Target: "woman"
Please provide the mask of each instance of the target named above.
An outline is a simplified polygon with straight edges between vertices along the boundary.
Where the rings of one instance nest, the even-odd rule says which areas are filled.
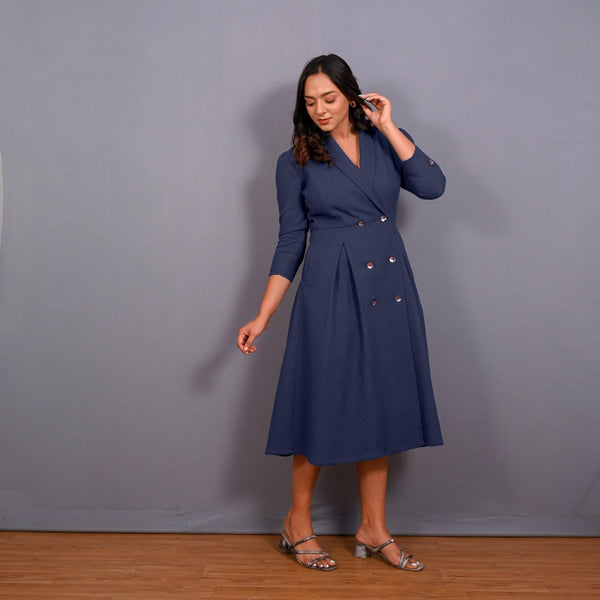
[[[332,54],[309,60],[300,77],[294,115],[293,148],[278,157],[276,177],[280,230],[267,287],[257,316],[239,330],[237,345],[246,356],[256,351],[255,340],[263,332],[280,303],[304,257],[304,265],[291,317],[288,338],[274,405],[266,454],[293,455],[292,502],[281,536],[280,549],[295,556],[300,565],[321,570],[334,570],[338,563],[320,547],[313,533],[310,511],[313,490],[321,466],[349,462],[357,463],[362,519],[356,534],[355,556],[365,558],[374,552],[393,566],[411,571],[421,571],[423,564],[397,547],[384,522],[388,456],[411,448],[442,444],[430,375],[423,314],[402,240],[395,225],[400,186],[421,198],[433,199],[443,194],[446,179],[439,167],[414,144],[410,135],[394,125],[390,100],[374,92],[363,96],[349,66],[338,56]],[[306,232],[310,230],[310,242],[305,258]]]

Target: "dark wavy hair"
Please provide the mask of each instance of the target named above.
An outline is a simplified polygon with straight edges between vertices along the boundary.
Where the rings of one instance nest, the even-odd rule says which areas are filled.
[[[349,107],[349,116],[353,130],[369,130],[372,126],[362,110],[358,96],[361,92],[358,83],[349,66],[342,58],[334,54],[329,54],[316,57],[307,62],[300,76],[298,83],[296,102],[293,118],[294,127],[293,140],[293,154],[301,169],[312,159],[318,162],[327,162],[331,167],[333,160],[324,145],[330,134],[321,130],[313,121],[308,114],[304,95],[306,79],[310,76],[321,72],[326,74],[348,100],[356,102],[356,107]]]

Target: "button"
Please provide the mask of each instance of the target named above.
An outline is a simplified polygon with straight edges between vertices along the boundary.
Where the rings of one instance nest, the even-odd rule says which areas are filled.
[[[372,262],[368,262],[366,265],[367,268],[369,269],[373,269],[374,265],[374,263]]]
[[[370,303],[372,307],[376,306],[377,302],[375,299],[372,299]]]
[[[386,222],[388,218],[387,217],[387,216],[382,214],[380,217],[380,221],[382,222]]]
[[[428,165],[431,166],[435,165],[434,164],[434,161],[430,159],[428,161]]]
[[[365,222],[364,220],[359,220],[358,222],[358,226],[360,227],[364,227],[366,223]]]
[[[402,298],[402,297],[398,295],[396,296],[395,297],[395,301],[397,302],[401,302]]]
[[[395,256],[390,256],[389,259],[388,259],[390,263],[395,263],[397,259],[396,258]]]

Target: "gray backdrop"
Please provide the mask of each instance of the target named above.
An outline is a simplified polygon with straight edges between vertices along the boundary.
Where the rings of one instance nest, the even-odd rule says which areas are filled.
[[[0,527],[7,529],[251,532],[276,532],[288,507],[291,458],[267,457],[263,452],[292,298],[290,293],[252,357],[245,357],[233,346],[237,329],[256,314],[278,232],[273,170],[277,155],[289,146],[295,83],[306,59],[324,52],[338,52],[350,62],[364,90],[385,93],[393,102],[395,119],[442,167],[449,181],[444,198],[431,202],[402,194],[399,226],[405,239],[425,309],[434,382],[446,445],[397,455],[390,461],[389,525],[397,534],[600,534],[600,430],[599,207],[596,176],[599,152],[599,3],[595,0],[478,0],[279,2],[0,0],[0,142],[4,173],[4,218],[0,260]],[[317,486],[314,506],[315,530],[321,533],[351,533],[359,521],[354,466],[324,468]]]

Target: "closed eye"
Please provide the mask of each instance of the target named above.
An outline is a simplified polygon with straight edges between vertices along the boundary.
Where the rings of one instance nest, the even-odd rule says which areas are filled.
[[[324,100],[326,104],[334,104],[337,99],[337,95],[329,96],[328,94],[328,98],[324,98]],[[315,105],[315,102],[313,98],[307,98],[309,97],[305,98],[307,107],[311,107]]]
[[[333,104],[335,101],[335,99],[331,100],[325,100],[325,103],[328,104]],[[315,105],[315,103],[313,102],[308,102],[310,103],[306,103],[307,108],[308,107],[311,107]]]

